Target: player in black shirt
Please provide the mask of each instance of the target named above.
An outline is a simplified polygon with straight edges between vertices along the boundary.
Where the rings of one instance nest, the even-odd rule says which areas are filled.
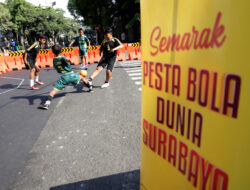
[[[44,49],[46,48],[45,44],[46,40],[46,38],[44,35],[40,34],[37,41],[34,43],[28,48],[26,50],[24,54],[24,63],[27,69],[30,69],[30,88],[33,90],[38,90],[39,88],[34,85],[35,83],[41,85],[45,84],[39,80],[39,75],[40,69],[37,63],[36,62],[37,54],[38,54],[40,49]],[[35,82],[34,80],[35,78]]]
[[[102,43],[100,49],[100,57],[102,52],[103,52],[103,55],[96,69],[89,78],[89,81],[92,86],[92,81],[107,65],[106,74],[106,78],[105,82],[101,87],[101,88],[105,88],[109,86],[109,82],[111,78],[111,74],[116,60],[117,54],[117,52],[116,51],[121,48],[123,48],[123,44],[116,38],[112,36],[112,29],[108,27],[104,32],[104,38],[105,38]]]

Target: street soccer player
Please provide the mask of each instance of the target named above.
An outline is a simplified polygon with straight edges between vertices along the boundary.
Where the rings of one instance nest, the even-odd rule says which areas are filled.
[[[106,78],[105,82],[101,87],[101,88],[105,88],[109,86],[109,82],[111,78],[112,72],[116,61],[117,55],[117,50],[121,48],[123,48],[123,44],[117,38],[113,37],[112,32],[112,30],[109,26],[104,32],[104,38],[105,38],[102,43],[100,49],[100,57],[103,51],[103,55],[99,63],[98,64],[96,69],[89,78],[89,82],[92,87],[92,82],[95,77],[107,66],[106,73]]]
[[[90,47],[90,41],[86,35],[84,35],[84,31],[81,27],[79,30],[79,36],[74,38],[74,39],[69,45],[70,48],[74,43],[77,43],[79,47],[79,55],[81,59],[82,66],[81,69],[86,69],[87,71],[88,67],[88,56],[87,49],[91,48]]]
[[[44,83],[40,81],[39,80],[39,75],[40,69],[36,61],[37,55],[38,54],[40,49],[45,49],[46,47],[45,42],[46,44],[46,38],[43,34],[39,34],[38,39],[39,40],[34,43],[27,49],[26,50],[24,54],[24,63],[26,67],[26,69],[29,69],[30,71],[30,77],[29,75],[30,81],[30,89],[34,90],[38,90],[39,88],[35,86],[35,83],[40,85],[44,85]]]
[[[80,81],[81,81],[86,84],[90,91],[92,90],[91,86],[90,86],[88,81],[83,77],[80,75],[73,72],[71,67],[70,64],[72,63],[71,60],[63,56],[60,56],[61,50],[62,52],[62,47],[59,45],[54,45],[52,48],[52,50],[55,55],[54,59],[53,60],[53,65],[56,70],[59,74],[61,74],[60,78],[57,81],[53,89],[48,96],[45,102],[40,105],[39,108],[44,109],[48,109],[54,96],[60,91],[64,89],[66,85],[72,84],[76,85],[80,83]]]

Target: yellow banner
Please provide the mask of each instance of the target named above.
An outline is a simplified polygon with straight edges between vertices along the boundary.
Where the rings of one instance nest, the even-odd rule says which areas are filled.
[[[194,189],[225,190],[245,190],[250,188],[249,172],[250,168],[249,160],[250,152],[250,118],[248,109],[250,108],[250,73],[250,55],[249,51],[250,37],[250,26],[247,21],[250,16],[250,1],[218,0],[141,0],[142,47],[143,51],[142,60],[142,121],[141,190],[190,190]]]

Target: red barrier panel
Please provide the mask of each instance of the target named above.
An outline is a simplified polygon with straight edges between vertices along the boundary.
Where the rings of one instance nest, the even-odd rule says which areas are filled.
[[[135,48],[131,46],[128,46],[127,48],[129,60],[133,60],[137,58],[135,52]]]
[[[8,69],[5,63],[5,58],[4,53],[0,53],[0,74],[2,74],[8,72]]]
[[[96,50],[92,50],[94,55],[94,62],[99,62],[101,58],[100,53],[100,47],[102,46],[99,45],[95,47],[97,47],[97,49]]]
[[[9,56],[5,56],[2,52],[0,55],[0,73],[5,73],[14,70],[20,70],[24,68],[25,68],[24,62],[23,59],[23,51],[18,51],[20,52],[13,52],[9,53]],[[139,43],[124,43],[124,48],[117,50],[117,61],[125,61],[126,59],[126,51],[127,49],[128,53],[129,60],[132,60],[136,59],[140,60],[141,58],[141,52],[140,47],[132,47]],[[54,54],[53,54],[51,49],[42,49],[44,50],[40,50],[36,60],[40,67],[42,68],[49,67],[53,67],[53,62]],[[79,50],[78,46],[73,48],[63,48],[63,50],[62,55],[66,57],[71,59],[72,62],[76,65],[80,64],[79,57]],[[88,50],[88,60],[90,64],[94,64],[95,62],[99,62],[101,58],[100,53],[100,45],[95,47],[98,48],[93,50]]]
[[[90,64],[94,64],[94,50],[88,50],[88,61]]]

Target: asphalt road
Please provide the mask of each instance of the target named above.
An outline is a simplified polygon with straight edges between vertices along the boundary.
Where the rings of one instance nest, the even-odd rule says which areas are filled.
[[[17,71],[0,75],[0,130],[0,189],[41,190],[49,189],[54,190],[86,189],[91,190],[139,190],[140,149],[140,117],[141,109],[140,74],[140,62],[117,63],[112,78],[110,87],[101,90],[100,85],[104,83],[105,74],[104,70],[94,81],[94,92],[89,93],[87,88],[83,86],[69,86],[55,97],[48,111],[37,109],[37,107],[50,91],[58,76],[53,69],[43,69],[39,77],[46,83],[37,91],[28,90],[29,79],[27,71]],[[91,64],[88,73],[93,73],[96,66]],[[75,66],[74,71],[79,71]]]

